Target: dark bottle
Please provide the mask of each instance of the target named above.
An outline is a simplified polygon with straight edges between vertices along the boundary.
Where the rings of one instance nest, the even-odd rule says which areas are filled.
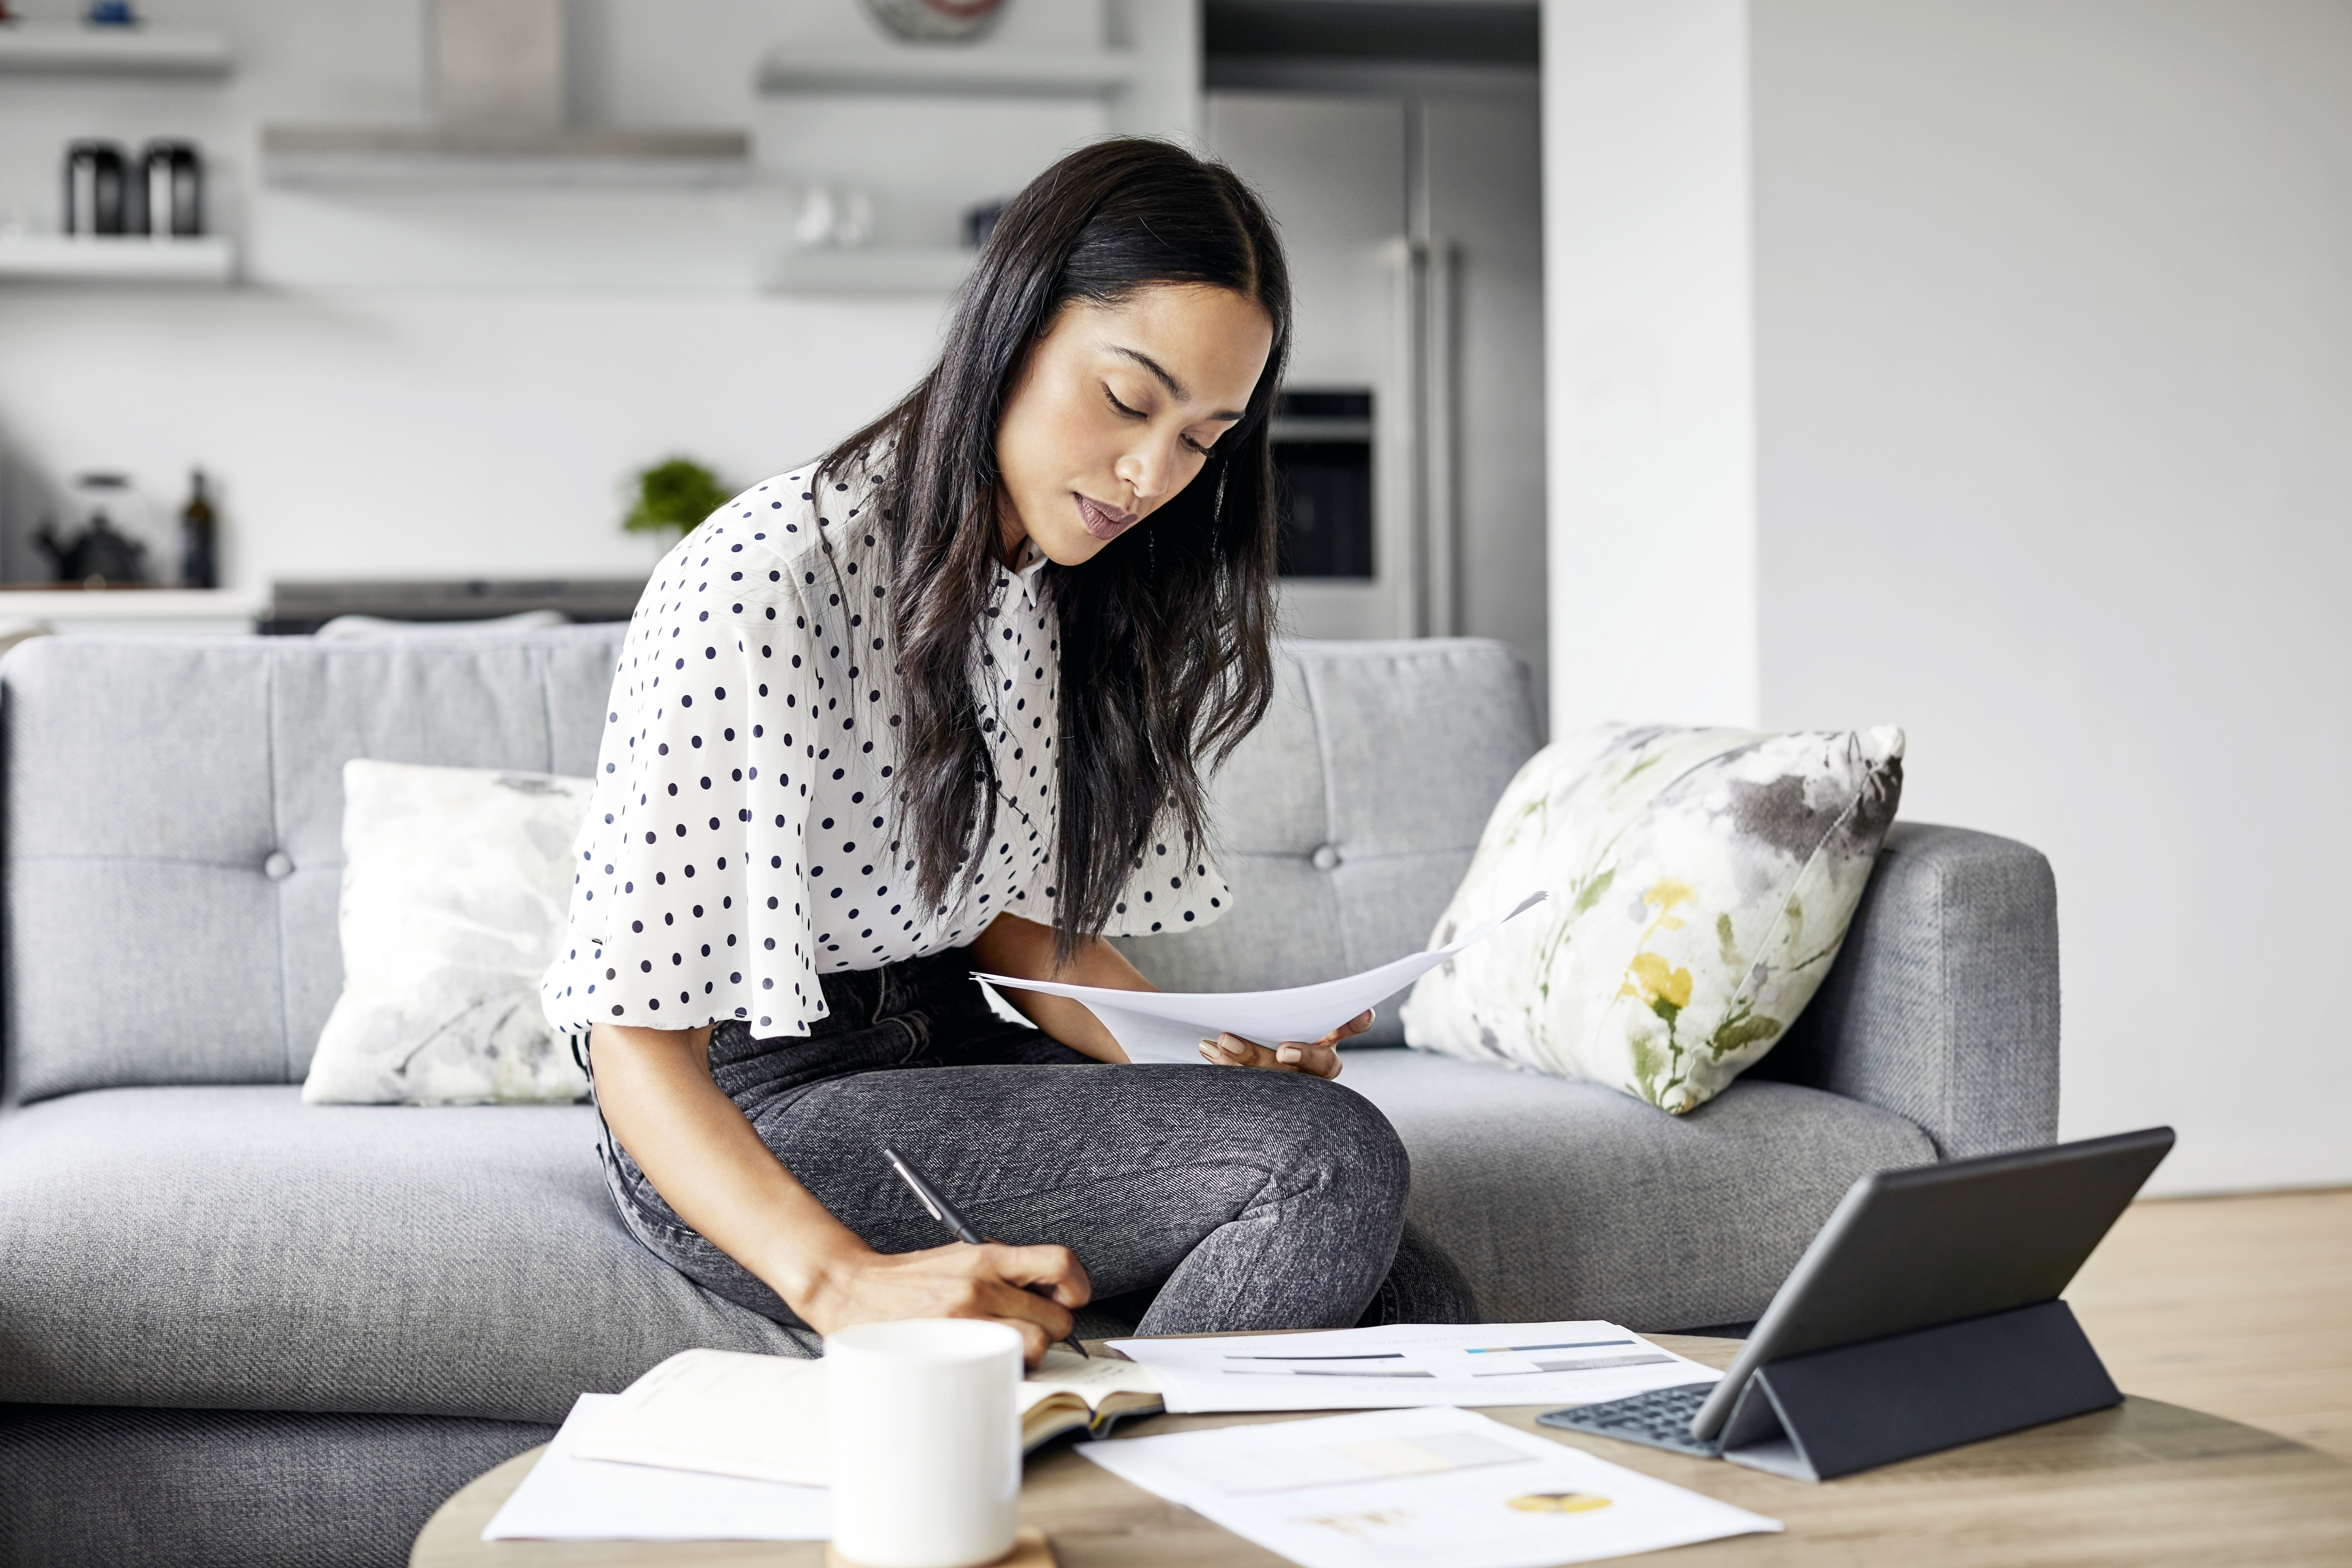
[[[192,474],[192,494],[181,516],[182,553],[180,571],[181,587],[194,589],[218,588],[217,518],[206,491],[205,478],[200,469]]]

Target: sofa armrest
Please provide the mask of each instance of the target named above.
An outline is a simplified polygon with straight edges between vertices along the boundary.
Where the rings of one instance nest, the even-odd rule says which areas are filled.
[[[2026,845],[1989,834],[1920,823],[1897,823],[1886,841],[1839,956],[1808,1010],[1751,1074],[1811,1086],[1895,1112],[1924,1128],[1947,1160],[2048,1143],[2055,1138],[2059,1098],[2060,974],[2054,876],[2045,856]]]

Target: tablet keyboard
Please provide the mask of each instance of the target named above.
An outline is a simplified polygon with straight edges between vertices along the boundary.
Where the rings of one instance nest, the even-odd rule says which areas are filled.
[[[1689,1430],[1692,1418],[1717,1385],[1712,1382],[1665,1388],[1620,1399],[1551,1411],[1536,1417],[1540,1425],[1624,1439],[1700,1458],[1720,1458],[1721,1442],[1695,1438]]]

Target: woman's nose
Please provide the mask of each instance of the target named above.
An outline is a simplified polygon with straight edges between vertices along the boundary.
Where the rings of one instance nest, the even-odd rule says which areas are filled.
[[[1159,497],[1165,489],[1173,462],[1172,441],[1153,441],[1138,447],[1121,457],[1115,467],[1115,476],[1130,489],[1138,504],[1147,503]]]

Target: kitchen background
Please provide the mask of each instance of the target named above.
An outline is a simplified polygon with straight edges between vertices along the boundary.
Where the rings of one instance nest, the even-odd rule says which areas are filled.
[[[1066,149],[1111,130],[1188,137],[1231,159],[1268,194],[1293,246],[1301,309],[1287,450],[1303,470],[1290,616],[1304,634],[1395,635],[1464,630],[1505,637],[1544,669],[1540,274],[1535,8],[1264,1],[1197,8],[1194,0],[1009,0],[975,41],[901,42],[851,0],[152,0],[139,29],[91,37],[79,0],[34,0],[0,39],[0,577],[17,583],[57,575],[35,538],[46,521],[68,539],[95,505],[146,545],[150,575],[171,578],[191,469],[204,468],[221,517],[220,594],[209,601],[111,594],[44,616],[242,627],[283,580],[562,580],[606,603],[667,542],[618,528],[636,470],[683,453],[741,485],[803,460],[895,398],[927,365],[963,262],[967,213],[1011,193]],[[161,136],[201,149],[210,242],[153,265],[195,276],[142,282],[60,278],[117,259],[58,245],[67,143],[103,137],[131,153]],[[564,157],[520,157],[495,133],[467,135],[467,22],[500,8],[558,17]],[[124,476],[131,493],[78,490],[87,474]]]

